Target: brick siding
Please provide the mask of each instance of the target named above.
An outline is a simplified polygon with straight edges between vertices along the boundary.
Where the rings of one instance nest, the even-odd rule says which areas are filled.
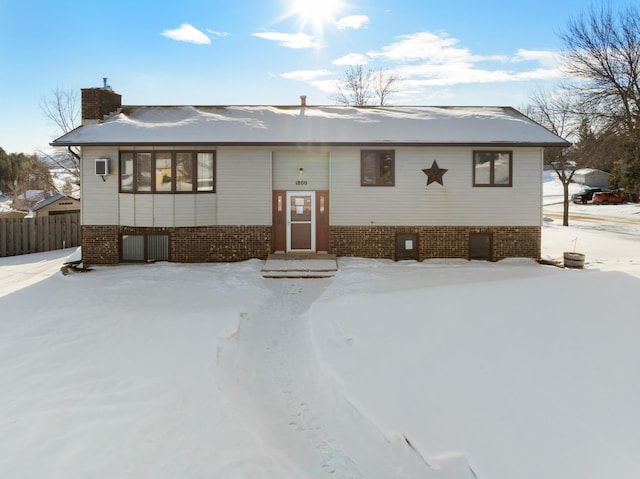
[[[419,239],[418,260],[437,258],[469,258],[469,234],[474,233],[486,233],[491,235],[492,245],[492,260],[496,261],[509,257],[539,258],[541,253],[541,227],[470,227],[430,226],[408,227],[380,226],[331,226],[331,252],[339,256],[347,256],[396,259],[395,240],[397,234],[416,234]]]
[[[118,234],[119,230],[119,226],[82,226],[82,259],[85,264],[115,264],[119,263],[119,238]]]
[[[109,89],[97,88],[87,88],[82,90],[82,120],[97,120],[102,121],[105,116],[117,110],[121,107],[121,96]]]
[[[415,234],[418,238],[417,260],[437,258],[469,258],[469,235],[473,233],[490,233],[492,260],[496,261],[508,257],[522,257],[538,259],[541,253],[541,227],[454,227],[436,226],[432,227],[356,226],[331,226],[330,231],[331,252],[339,256],[347,256],[396,259],[396,234]],[[189,263],[241,261],[252,258],[265,259],[271,251],[272,239],[272,226],[223,226],[168,228],[146,228],[107,226],[82,226],[83,261],[87,264],[117,264],[120,260],[120,234],[169,234],[170,261]]]
[[[170,260],[174,262],[192,263],[211,262],[241,261],[252,258],[266,258],[270,252],[272,239],[271,226],[224,226],[169,228],[149,228],[109,226],[83,226],[82,252],[84,264],[116,264],[120,262],[120,238],[122,234],[131,235],[169,234]]]
[[[210,227],[190,227],[173,229],[171,235],[171,261],[190,263],[197,262],[214,262],[241,261],[252,258],[266,259],[271,250],[272,236],[272,226],[212,226]]]

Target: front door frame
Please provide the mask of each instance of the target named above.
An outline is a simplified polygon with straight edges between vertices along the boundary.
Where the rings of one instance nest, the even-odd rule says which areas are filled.
[[[316,191],[286,191],[286,219],[287,223],[286,230],[286,252],[316,252]],[[310,231],[310,249],[292,249],[292,224],[306,224],[308,221],[292,221],[292,211],[291,198],[298,196],[310,197],[311,204],[310,207],[310,221],[308,222],[311,226]]]

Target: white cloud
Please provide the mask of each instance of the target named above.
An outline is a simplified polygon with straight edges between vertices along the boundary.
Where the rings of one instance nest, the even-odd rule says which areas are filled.
[[[171,30],[166,30],[162,32],[162,35],[177,41],[199,44],[210,44],[211,42],[209,37],[201,31],[189,24],[182,24],[179,28]]]
[[[333,76],[332,72],[325,70],[300,70],[282,74],[281,77],[291,80],[301,81],[310,85],[318,89],[319,90],[329,94],[335,91],[336,83],[336,79],[326,79],[327,76]]]
[[[207,31],[210,35],[221,38],[231,36],[231,34],[227,32],[218,32],[213,30],[207,29]]]
[[[433,98],[444,99],[453,97],[453,86],[501,84],[530,81],[547,81],[559,79],[562,75],[554,52],[520,49],[513,55],[496,54],[478,55],[461,45],[460,40],[448,36],[444,33],[419,32],[398,37],[395,42],[365,54],[351,53],[332,61],[333,65],[344,66],[373,64],[377,67],[393,64],[392,68],[403,78],[403,91],[396,96],[400,100],[407,99],[413,103],[417,97],[426,100]],[[335,90],[336,80],[333,73],[323,70],[301,70],[282,74],[283,78],[304,82],[324,92],[331,93]],[[269,36],[271,40],[284,41],[282,37]]]
[[[492,70],[476,68],[473,64],[459,63],[460,64],[436,65],[423,65],[405,66],[398,69],[401,76],[406,79],[408,85],[425,87],[430,86],[450,86],[468,84],[479,84],[512,82],[536,80],[549,80],[559,78],[560,74],[559,70],[540,68],[521,72],[501,69]]]
[[[452,62],[463,62],[496,61],[505,62],[509,59],[503,55],[480,56],[472,54],[469,49],[457,47],[461,40],[449,37],[445,34],[438,35],[430,32],[421,32],[413,34],[399,36],[399,41],[384,47],[378,52],[368,52],[369,57],[398,62],[426,61],[432,64],[444,64]]]
[[[365,15],[353,15],[351,16],[343,17],[336,22],[336,26],[340,29],[356,29],[367,28],[369,24],[369,17]]]
[[[307,82],[311,82],[320,78],[328,75],[332,75],[332,72],[325,70],[299,70],[282,74],[281,76],[287,79],[296,80]]]
[[[332,63],[335,65],[365,65],[368,63],[368,59],[365,55],[353,53],[351,53],[335,60]]]
[[[284,47],[296,49],[309,48],[318,48],[322,47],[322,44],[311,36],[303,33],[290,34],[278,32],[258,32],[251,35],[261,38],[272,41],[278,42],[279,45]]]
[[[511,60],[512,62],[538,61],[541,65],[549,67],[557,67],[559,63],[559,56],[557,52],[551,51],[531,50],[519,49],[516,54]]]
[[[429,32],[420,32],[399,37],[397,42],[384,47],[379,51],[368,52],[369,57],[384,61],[392,61],[398,64],[397,70],[412,86],[447,86],[477,83],[499,83],[532,80],[542,80],[559,78],[560,74],[553,52],[537,51],[520,49],[515,56],[510,59],[504,55],[475,55],[468,49],[459,46],[460,41],[445,34],[436,34]],[[542,68],[528,69],[504,69],[505,64],[514,64],[526,61],[537,61]],[[478,63],[501,63],[499,68],[479,68]]]

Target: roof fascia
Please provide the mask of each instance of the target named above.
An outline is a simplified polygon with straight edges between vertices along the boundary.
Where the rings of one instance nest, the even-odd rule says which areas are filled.
[[[290,146],[299,147],[356,147],[360,146],[373,147],[411,147],[415,146],[424,147],[474,147],[478,146],[487,147],[570,147],[570,143],[564,140],[556,142],[373,142],[369,141],[361,142],[245,142],[63,142],[55,141],[49,144],[56,147],[79,146],[140,147],[167,147],[202,146],[221,147],[225,146],[280,147]]]

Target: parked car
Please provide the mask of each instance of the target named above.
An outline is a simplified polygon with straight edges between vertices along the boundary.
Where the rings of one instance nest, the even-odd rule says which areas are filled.
[[[578,192],[572,195],[571,199],[574,203],[579,204],[585,204],[593,198],[594,193],[600,192],[604,191],[599,187],[585,187]]]
[[[625,197],[619,193],[613,192],[597,192],[593,194],[592,200],[594,204],[621,204],[625,202]]]

